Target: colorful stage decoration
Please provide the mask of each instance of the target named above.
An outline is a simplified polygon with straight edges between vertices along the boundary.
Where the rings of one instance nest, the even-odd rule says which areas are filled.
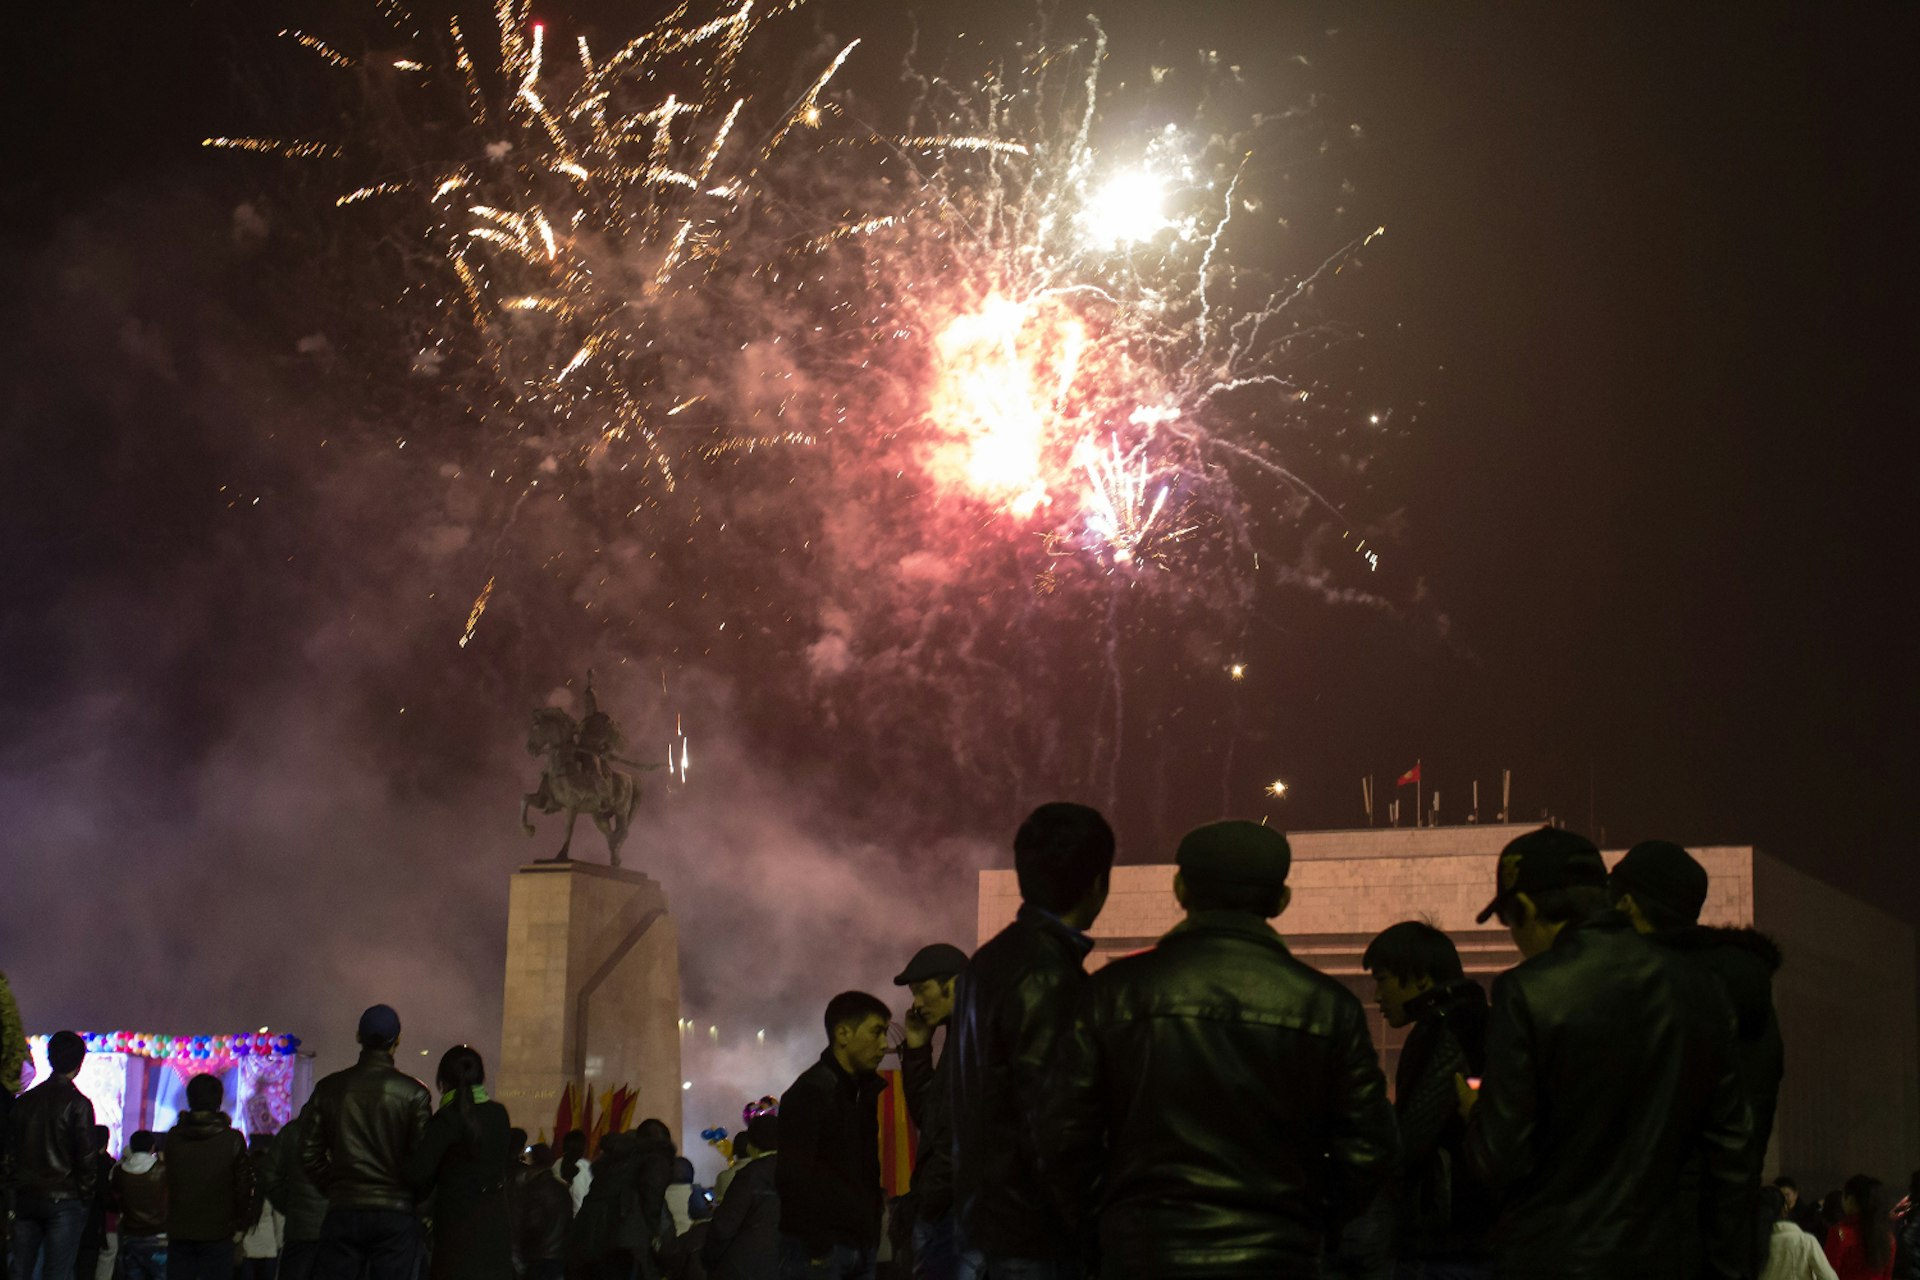
[[[112,1152],[123,1152],[126,1137],[141,1129],[166,1131],[185,1107],[184,1086],[194,1075],[205,1073],[220,1077],[225,1088],[225,1108],[237,1128],[248,1134],[276,1132],[296,1115],[295,1078],[300,1040],[291,1034],[176,1035],[135,1031],[81,1032],[88,1054],[75,1084],[94,1106],[96,1122],[108,1126]],[[25,1084],[28,1088],[52,1075],[46,1056],[47,1035],[29,1036],[30,1058]]]
[[[570,1083],[563,1093],[557,1106],[552,1141],[556,1149],[566,1134],[578,1130],[588,1134],[588,1159],[596,1158],[601,1140],[609,1133],[625,1132],[633,1126],[638,1099],[638,1090],[624,1084],[604,1091],[600,1096],[597,1111],[592,1091]],[[544,1133],[539,1140],[545,1141]]]

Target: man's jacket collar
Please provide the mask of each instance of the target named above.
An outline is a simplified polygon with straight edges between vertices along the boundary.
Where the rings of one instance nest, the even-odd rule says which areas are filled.
[[[844,1069],[834,1055],[831,1045],[821,1052],[819,1061],[832,1075],[837,1090],[850,1092],[858,1096],[869,1092],[876,1097],[888,1087],[887,1081],[877,1073],[857,1077]]]
[[[1173,927],[1160,939],[1163,943],[1183,936],[1200,935],[1229,935],[1241,937],[1274,947],[1284,954],[1290,954],[1283,940],[1267,921],[1249,912],[1225,910],[1191,911],[1185,920]]]
[[[1084,932],[1073,927],[1051,912],[1030,903],[1023,902],[1018,911],[1017,919],[1062,942],[1078,957],[1083,958],[1093,950],[1093,940]]]

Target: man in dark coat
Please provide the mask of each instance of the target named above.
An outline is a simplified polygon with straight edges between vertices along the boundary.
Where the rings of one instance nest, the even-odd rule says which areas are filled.
[[[1745,1274],[1753,1223],[1745,1192],[1750,1118],[1735,1066],[1732,1011],[1717,983],[1699,968],[1642,939],[1608,903],[1605,866],[1592,843],[1569,831],[1545,827],[1512,841],[1500,855],[1495,897],[1479,918],[1500,917],[1525,960],[1494,981],[1483,1089],[1476,1094],[1460,1084],[1461,1104],[1470,1111],[1464,1154],[1495,1194],[1498,1209],[1493,1242],[1497,1276],[1614,1280],[1732,1280]]]
[[[430,1114],[430,1098],[425,1085],[394,1067],[394,1053],[402,1034],[399,1016],[389,1005],[374,1005],[363,1012],[357,1032],[361,1050],[357,1064],[321,1079],[307,1103],[299,1123],[302,1169],[328,1199],[315,1275],[325,1280],[414,1280],[424,1243],[407,1168],[409,1157],[422,1142]]]
[[[167,1217],[167,1193],[164,1163],[159,1159],[156,1133],[140,1129],[129,1138],[125,1155],[112,1174],[112,1200],[119,1212],[120,1247],[116,1274],[127,1280],[163,1280]]]
[[[903,1081],[910,1115],[917,1134],[917,1155],[911,1183],[912,1265],[914,1280],[971,1280],[979,1274],[983,1261],[958,1232],[954,1204],[950,1075],[951,1049],[944,1053],[936,1066],[932,1041],[935,1029],[948,1023],[953,1010],[955,981],[966,965],[966,953],[948,943],[922,946],[894,982],[909,989],[914,1000],[905,1020],[905,1041],[901,1052]]]
[[[1199,828],[1180,841],[1174,890],[1188,916],[1148,951],[1115,960],[1088,979],[1036,1121],[1043,1172],[1067,1219],[1097,1223],[1100,1273],[1111,1280],[1153,1277],[1317,1277],[1323,1245],[1382,1191],[1397,1154],[1393,1114],[1363,1008],[1345,986],[1296,960],[1268,923],[1289,904],[1290,847],[1282,833],[1258,823],[1227,820]]]
[[[713,1214],[700,1255],[710,1280],[767,1280],[778,1273],[780,1246],[780,1209],[777,1184],[779,1121],[777,1114],[765,1113],[754,1116],[739,1139],[748,1158],[738,1168]]]
[[[828,1004],[824,1020],[829,1043],[817,1062],[793,1082],[780,1101],[781,1156],[776,1171],[780,1211],[781,1252],[780,1273],[783,1280],[873,1280],[883,1212],[878,1143],[878,1099],[888,1086],[876,1074],[888,1048],[889,1008],[876,997],[852,990],[836,996]]]
[[[187,1084],[188,1110],[180,1115],[166,1142],[168,1280],[228,1280],[234,1274],[234,1237],[252,1218],[254,1178],[245,1140],[221,1108],[225,1095],[219,1078],[203,1072],[192,1077]]]
[[[959,1230],[984,1255],[988,1274],[1026,1280],[1069,1280],[1078,1273],[1080,1248],[1041,1182],[1034,1136],[1042,1078],[1050,1066],[1085,975],[1084,960],[1092,945],[1085,934],[1105,904],[1115,851],[1113,832],[1098,812],[1081,804],[1049,803],[1033,811],[1014,837],[1014,859],[1022,901],[1015,921],[978,949],[957,981],[946,1056],[952,1076],[954,1191]]]
[[[76,1032],[60,1030],[49,1039],[47,1055],[52,1077],[18,1098],[9,1117],[5,1149],[16,1204],[10,1259],[17,1276],[33,1276],[37,1264],[42,1280],[71,1280],[97,1175],[92,1134],[95,1119],[92,1104],[73,1084],[85,1061],[86,1043]]]
[[[76,1277],[88,1280],[95,1274],[104,1251],[111,1266],[113,1255],[107,1221],[112,1193],[111,1178],[115,1163],[109,1151],[111,1132],[107,1126],[96,1124],[92,1130],[95,1169],[94,1190],[75,1266]]]
[[[1636,931],[1689,960],[1713,975],[1725,991],[1736,1017],[1735,1051],[1740,1080],[1754,1120],[1747,1151],[1750,1182],[1757,1193],[1773,1126],[1784,1068],[1784,1047],[1772,993],[1772,980],[1783,959],[1774,941],[1750,927],[1709,927],[1698,924],[1709,891],[1709,873],[1683,847],[1657,839],[1636,844],[1611,871],[1608,884],[1616,907],[1631,920]]]
[[[1442,931],[1420,920],[1391,925],[1369,943],[1361,962],[1375,980],[1376,1002],[1388,1027],[1409,1029],[1397,1063],[1394,1104],[1401,1142],[1401,1160],[1390,1186],[1396,1256],[1412,1270],[1439,1280],[1486,1274],[1491,1269],[1484,1236],[1491,1221],[1491,1203],[1481,1183],[1463,1172],[1460,1153],[1464,1130],[1454,1078],[1479,1078],[1484,1070],[1487,995],[1479,985],[1466,977],[1454,942]]]

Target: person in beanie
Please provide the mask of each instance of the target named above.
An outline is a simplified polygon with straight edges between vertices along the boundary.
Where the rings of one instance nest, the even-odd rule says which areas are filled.
[[[1608,886],[1616,908],[1628,917],[1636,931],[1713,974],[1728,997],[1736,1018],[1735,1051],[1737,1070],[1754,1121],[1747,1151],[1751,1189],[1758,1192],[1784,1070],[1784,1047],[1772,994],[1772,980],[1783,959],[1775,942],[1750,927],[1709,927],[1698,924],[1709,890],[1709,874],[1681,845],[1651,839],[1633,846],[1611,871]]]
[[[119,1273],[127,1280],[165,1280],[164,1255],[167,1245],[167,1195],[165,1167],[157,1153],[157,1134],[141,1129],[128,1138],[127,1152],[112,1174],[112,1200],[119,1210]]]
[[[895,985],[908,988],[914,1001],[906,1016],[901,1065],[909,1113],[918,1135],[917,1157],[911,1184],[912,1214],[912,1264],[915,1280],[955,1280],[979,1275],[981,1258],[958,1238],[953,1203],[953,1175],[949,1051],[936,1066],[932,1042],[934,1029],[947,1024],[953,1010],[955,981],[966,965],[966,954],[950,944],[932,944],[921,948],[895,978]]]
[[[1036,1118],[1042,1171],[1069,1223],[1091,1221],[1097,1228],[1102,1277],[1316,1277],[1322,1254],[1347,1220],[1367,1209],[1384,1186],[1398,1154],[1394,1118],[1363,1008],[1344,985],[1295,959],[1268,922],[1289,906],[1290,847],[1283,834],[1260,823],[1224,820],[1191,831],[1178,846],[1174,893],[1188,915],[1150,950],[1115,960],[1088,979]]]
[[[1484,1085],[1476,1094],[1463,1079],[1456,1085],[1468,1121],[1463,1150],[1467,1163],[1492,1188],[1498,1208],[1492,1236],[1497,1275],[1674,1280],[1747,1275],[1754,1215],[1747,1198],[1746,1149],[1752,1125],[1735,1067],[1732,1010],[1712,977],[1635,934],[1627,918],[1609,908],[1606,867],[1593,843],[1572,832],[1545,826],[1509,842],[1498,859],[1495,896],[1478,918],[1498,917],[1525,959],[1493,983]]]
[[[14,1222],[9,1261],[17,1277],[41,1276],[41,1280],[72,1280],[97,1172],[92,1131],[95,1123],[92,1103],[74,1084],[87,1052],[84,1040],[75,1032],[63,1029],[48,1039],[47,1055],[52,1077],[18,1098],[9,1117],[6,1144],[14,1196]]]
[[[795,1080],[780,1100],[781,1158],[776,1168],[780,1215],[781,1249],[779,1273],[783,1280],[874,1280],[883,1212],[878,1139],[878,1099],[888,1086],[876,1074],[888,1048],[889,1009],[878,997],[852,990],[833,997],[823,1020],[829,1041],[817,1062]]]
[[[1487,993],[1466,976],[1455,944],[1443,931],[1422,921],[1406,921],[1388,927],[1369,943],[1361,962],[1374,978],[1377,1004],[1388,1027],[1409,1029],[1397,1063],[1394,1098],[1402,1149],[1400,1166],[1390,1187],[1397,1258],[1414,1270],[1457,1279],[1490,1273],[1485,1236],[1492,1208],[1482,1187],[1462,1170],[1460,1149],[1465,1127],[1457,1103],[1455,1076],[1478,1078],[1484,1071]]]
[[[302,1168],[329,1201],[323,1223],[315,1275],[327,1280],[414,1280],[422,1248],[422,1233],[408,1172],[409,1159],[422,1143],[430,1116],[430,1098],[425,1085],[394,1067],[394,1053],[402,1034],[400,1020],[393,1008],[380,1003],[362,1013],[357,1033],[361,1051],[356,1065],[329,1075],[317,1083],[299,1121]]]
[[[255,1186],[246,1143],[222,1108],[225,1093],[219,1078],[202,1072],[189,1079],[186,1092],[189,1106],[168,1135],[166,1147],[168,1280],[230,1280],[234,1272],[234,1239],[251,1221]]]
[[[1105,904],[1115,852],[1114,834],[1102,815],[1087,806],[1056,801],[1034,809],[1014,837],[1014,859],[1022,902],[1015,920],[976,951],[956,984],[945,1058],[952,1077],[954,1180],[958,1232],[985,1256],[988,1274],[1066,1280],[1078,1273],[1080,1248],[1041,1184],[1033,1131],[1043,1080],[1085,975],[1084,960],[1093,945],[1085,934]]]

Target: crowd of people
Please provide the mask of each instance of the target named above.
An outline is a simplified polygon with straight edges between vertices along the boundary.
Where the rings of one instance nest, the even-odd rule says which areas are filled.
[[[1770,989],[1781,955],[1753,930],[1701,927],[1708,873],[1679,845],[1643,842],[1609,871],[1592,842],[1553,826],[1522,834],[1501,852],[1484,912],[1507,929],[1523,959],[1485,989],[1467,976],[1452,940],[1432,924],[1407,920],[1373,937],[1363,956],[1384,1021],[1406,1031],[1390,1094],[1360,999],[1293,955],[1271,925],[1291,903],[1289,842],[1263,823],[1213,822],[1181,840],[1173,888],[1186,918],[1149,949],[1085,971],[1115,856],[1112,829],[1094,809],[1059,802],[1036,809],[1014,837],[1019,915],[971,955],[943,942],[921,947],[893,980],[912,997],[897,1044],[888,1002],[856,990],[826,1002],[823,1051],[770,1109],[754,1111],[712,1193],[702,1189],[660,1119],[605,1135],[590,1159],[584,1133],[532,1146],[488,1093],[481,1055],[458,1045],[440,1059],[434,1093],[394,1065],[401,1020],[384,1004],[362,1014],[358,1062],[321,1080],[297,1118],[274,1138],[247,1140],[229,1122],[218,1077],[197,1075],[170,1133],[134,1132],[117,1162],[75,1082],[86,1046],[72,1031],[49,1040],[50,1079],[4,1105],[12,1280],[282,1277],[286,1280],[868,1280],[882,1272],[918,1280],[1259,1277],[1388,1280],[1920,1280],[1920,1172],[1898,1206],[1883,1183],[1863,1173],[1824,1198],[1803,1197],[1792,1178],[1762,1179],[1785,1056]],[[889,1201],[882,1188],[879,1119],[883,1064],[893,1051],[919,1143],[909,1195]]]

